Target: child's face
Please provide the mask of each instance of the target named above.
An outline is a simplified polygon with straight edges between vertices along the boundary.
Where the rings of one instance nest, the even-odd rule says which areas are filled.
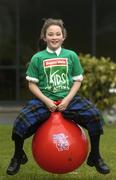
[[[61,27],[57,25],[53,25],[49,26],[46,32],[46,36],[45,36],[44,40],[47,44],[48,48],[50,48],[52,50],[57,50],[60,46],[61,48],[62,42],[63,44],[64,39]]]

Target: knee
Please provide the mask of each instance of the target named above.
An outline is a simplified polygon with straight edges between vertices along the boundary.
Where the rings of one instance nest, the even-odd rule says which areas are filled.
[[[86,124],[88,125],[86,126],[89,134],[91,135],[95,135],[98,134],[100,134],[98,135],[103,134],[103,125],[101,121],[94,121]]]
[[[15,133],[17,132],[12,132],[12,140],[14,141],[18,141],[20,139],[24,140],[24,137],[19,134]]]

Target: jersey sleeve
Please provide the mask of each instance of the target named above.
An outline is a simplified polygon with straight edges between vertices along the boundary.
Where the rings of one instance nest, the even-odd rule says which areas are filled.
[[[30,81],[37,83],[39,82],[38,75],[38,69],[36,63],[37,58],[35,57],[33,57],[30,62],[27,69],[26,74],[26,78],[29,82]]]
[[[73,69],[72,73],[73,71],[72,77],[74,81],[82,81],[83,79],[83,75],[84,71],[82,66],[80,62],[80,60],[77,54],[74,52],[73,55]]]

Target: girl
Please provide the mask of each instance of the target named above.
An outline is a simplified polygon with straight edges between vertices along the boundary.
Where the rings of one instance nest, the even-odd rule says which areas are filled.
[[[24,140],[34,134],[38,127],[45,121],[49,118],[51,112],[53,112],[57,110],[62,112],[62,115],[66,118],[74,121],[83,127],[87,129],[90,139],[91,149],[90,153],[88,157],[87,164],[92,167],[96,166],[95,167],[99,173],[106,174],[110,172],[109,168],[104,162],[101,156],[99,149],[100,135],[103,134],[103,130],[100,112],[91,102],[82,97],[78,94],[81,83],[83,79],[83,69],[80,63],[79,59],[77,55],[74,51],[62,48],[62,45],[65,39],[67,34],[63,24],[63,21],[59,19],[52,19],[50,18],[45,21],[41,31],[40,39],[44,41],[45,49],[37,53],[33,56],[27,69],[26,76],[29,85],[29,89],[35,97],[27,103],[18,116],[15,121],[12,133],[12,138],[15,144],[15,149],[13,157],[11,160],[7,170],[7,174],[12,175],[16,174],[19,170],[21,164],[25,164],[28,160],[26,155],[23,149]],[[53,102],[58,100],[62,100],[59,105],[55,105]]]

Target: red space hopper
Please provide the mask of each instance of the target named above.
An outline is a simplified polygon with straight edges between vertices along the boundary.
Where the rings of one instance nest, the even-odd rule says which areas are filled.
[[[34,136],[32,142],[32,150],[33,156],[38,165],[44,170],[50,172],[50,173],[61,174],[70,172],[75,170],[81,166],[83,164],[87,157],[89,147],[88,144],[88,140],[84,131],[80,126],[74,123],[74,122],[63,118],[61,112],[55,111],[57,112],[52,112],[51,115],[48,120],[39,127]]]

